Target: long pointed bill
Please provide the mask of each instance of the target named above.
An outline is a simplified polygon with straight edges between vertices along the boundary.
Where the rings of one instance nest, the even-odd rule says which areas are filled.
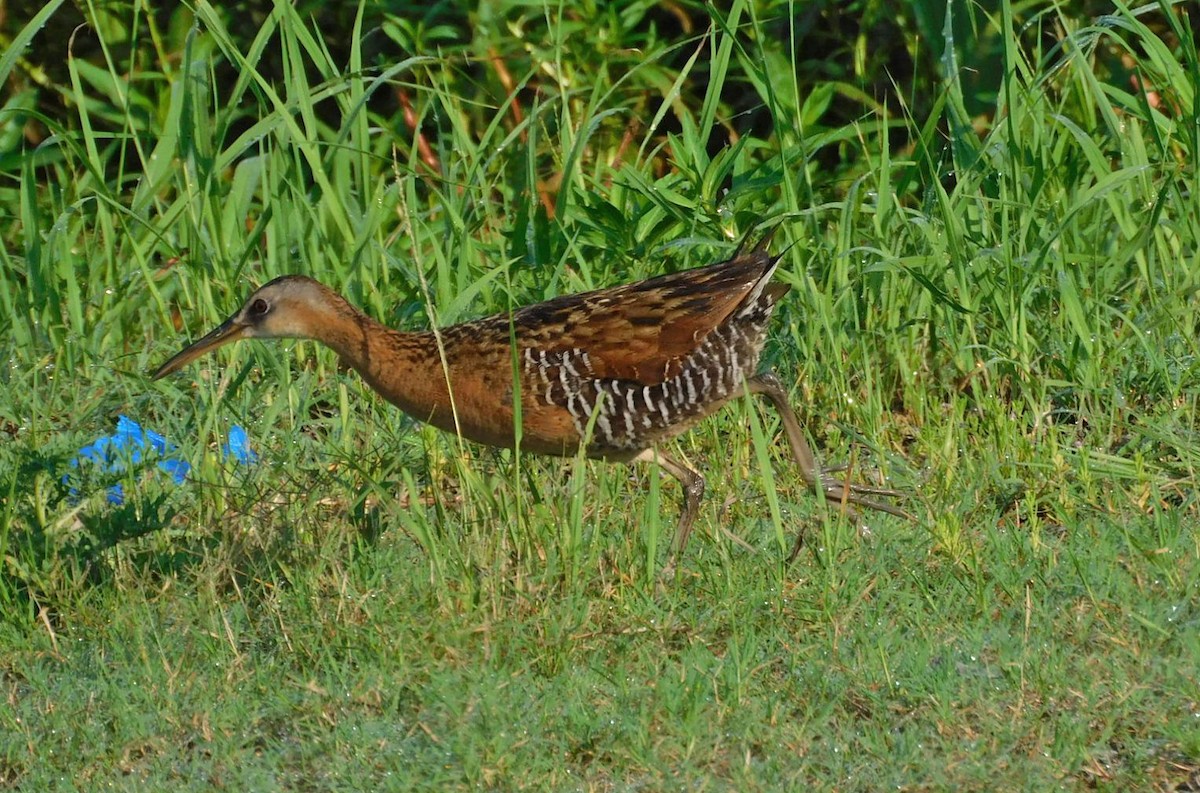
[[[206,335],[181,351],[161,365],[151,376],[151,380],[157,380],[181,368],[202,355],[228,343],[239,340],[245,336],[247,325],[235,322],[235,317],[231,317]]]

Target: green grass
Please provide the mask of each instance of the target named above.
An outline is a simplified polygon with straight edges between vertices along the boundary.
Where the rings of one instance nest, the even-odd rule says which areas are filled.
[[[1095,19],[1053,3],[970,11],[912,4],[913,84],[898,84],[866,32],[846,44],[853,69],[813,56],[806,18],[782,2],[732,2],[727,14],[602,4],[590,19],[555,6],[489,5],[464,22],[442,7],[422,19],[363,6],[338,36],[288,4],[241,16],[202,3],[160,19],[133,7],[84,8],[95,30],[93,56],[29,64],[44,19],[5,34],[0,80],[11,86],[0,113],[0,492],[0,785],[23,789],[839,789],[1176,789],[1200,770],[1200,510],[1196,498],[1200,241],[1196,42],[1184,6],[1120,7]],[[477,448],[402,417],[313,344],[240,344],[157,383],[145,373],[235,309],[253,285],[290,271],[322,278],[386,323],[411,328],[455,322],[552,296],[716,261],[760,221],[779,219],[787,297],[777,313],[765,362],[780,371],[822,456],[907,491],[915,522],[870,514],[866,532],[819,503],[798,478],[774,415],[743,399],[671,446],[707,473],[710,491],[676,581],[661,583],[680,494],[651,471]],[[61,481],[81,446],[111,432],[120,413],[164,434],[193,467],[182,487],[144,468]],[[235,467],[217,451],[231,424],[246,426],[260,463]],[[782,562],[797,530],[808,540],[795,565]],[[127,503],[107,504],[105,487],[120,480]]]

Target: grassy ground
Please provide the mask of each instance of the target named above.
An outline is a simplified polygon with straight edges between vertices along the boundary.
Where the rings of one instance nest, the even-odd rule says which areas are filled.
[[[582,19],[549,6],[472,17],[476,38],[458,50],[438,20],[388,19],[369,34],[322,42],[319,24],[283,5],[268,10],[255,37],[203,2],[192,20],[163,29],[93,13],[102,57],[68,60],[56,96],[70,112],[57,118],[38,106],[38,85],[9,94],[0,117],[1,156],[0,371],[0,785],[23,789],[437,790],[460,789],[1185,789],[1200,782],[1200,550],[1196,491],[1200,229],[1194,19],[1157,6],[1078,21],[1051,4],[977,17],[963,47],[936,53],[937,90],[903,87],[877,103],[854,82],[806,76],[801,19],[779,3],[732,3],[730,13],[668,38],[623,4]],[[660,583],[680,494],[649,471],[479,449],[410,422],[311,344],[242,344],[156,384],[145,373],[233,310],[253,285],[285,272],[306,272],[337,287],[378,318],[404,328],[450,323],[558,294],[716,261],[762,219],[781,219],[782,279],[794,287],[777,314],[768,351],[823,454],[905,490],[916,521],[870,515],[867,531],[820,504],[796,476],[774,415],[743,399],[672,447],[708,472],[710,493],[676,581]],[[191,469],[182,485],[148,463],[109,473],[76,460],[80,448],[113,431],[120,413],[163,435]],[[16,74],[41,22],[6,34],[0,82]],[[245,426],[259,461],[239,466],[219,450],[232,425]],[[377,68],[358,41],[398,41],[405,55]],[[120,51],[163,52],[152,68],[122,69]],[[793,566],[782,563],[796,530],[809,540]],[[991,88],[945,77],[992,75]]]

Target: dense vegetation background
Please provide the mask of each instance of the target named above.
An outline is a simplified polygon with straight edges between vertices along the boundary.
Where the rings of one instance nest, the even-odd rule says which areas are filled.
[[[1196,12],[1188,3],[738,2],[238,4],[57,3],[0,5],[0,555],[0,785],[41,790],[75,787],[289,789],[965,788],[1197,789],[1200,783],[1197,299],[1200,277]],[[681,440],[675,450],[708,471],[711,494],[677,578],[659,581],[679,495],[651,471],[544,460],[465,445],[399,415],[312,345],[239,345],[158,384],[145,372],[233,310],[253,285],[288,271],[317,276],[390,325],[424,328],[718,259],[762,222],[780,220],[787,297],[766,356],[783,374],[818,449],[908,492],[915,522],[872,517],[868,532],[821,504],[796,476],[772,415],[740,403]],[[233,425],[245,427],[255,460],[223,450]],[[123,414],[154,433],[108,441]],[[786,548],[802,528],[809,551],[787,567]]]

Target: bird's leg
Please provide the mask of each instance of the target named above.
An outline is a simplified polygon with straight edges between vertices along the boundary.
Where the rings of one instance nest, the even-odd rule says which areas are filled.
[[[663,577],[669,577],[673,572],[676,561],[681,558],[699,509],[705,490],[705,480],[699,473],[682,463],[653,449],[645,449],[629,462],[656,462],[661,469],[675,478],[680,483],[683,493],[683,503],[675,540],[674,560],[664,570]]]
[[[750,393],[762,395],[769,399],[779,414],[792,451],[800,467],[802,476],[810,485],[819,486],[831,500],[860,506],[911,519],[911,515],[898,507],[866,498],[866,495],[900,497],[905,494],[895,490],[859,485],[828,476],[819,466],[807,442],[795,412],[788,401],[786,392],[778,378],[773,372],[767,371],[748,379],[746,383]],[[793,557],[798,549],[799,541],[797,547],[793,549]]]

